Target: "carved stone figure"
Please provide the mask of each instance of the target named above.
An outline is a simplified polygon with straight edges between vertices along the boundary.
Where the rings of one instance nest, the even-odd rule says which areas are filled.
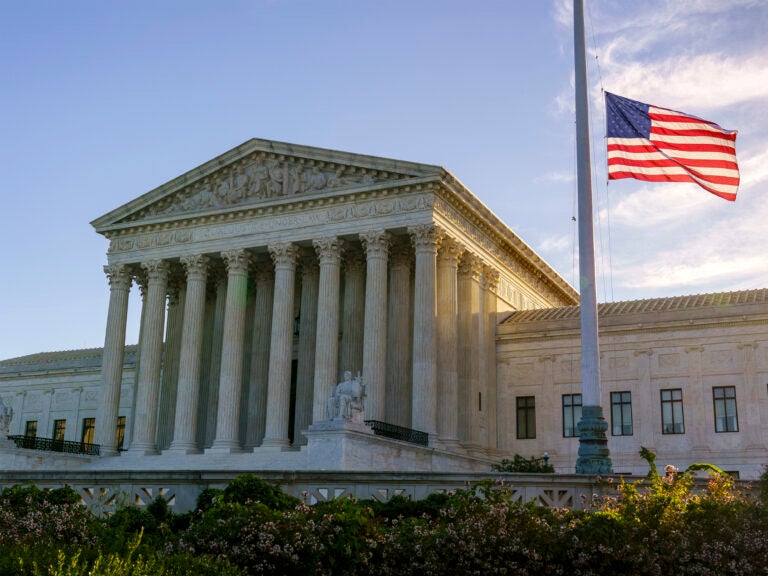
[[[365,387],[361,382],[361,378],[359,374],[353,379],[350,371],[345,371],[344,376],[344,380],[335,386],[332,396],[328,399],[327,408],[327,416],[329,420],[349,420],[358,423],[363,423],[364,419],[364,409]]]

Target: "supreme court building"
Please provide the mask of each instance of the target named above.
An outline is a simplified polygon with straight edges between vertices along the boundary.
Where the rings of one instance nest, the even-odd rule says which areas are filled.
[[[442,167],[253,139],[96,219],[92,224],[110,242],[105,270],[110,295],[104,349],[39,354],[0,362],[0,400],[13,411],[8,432],[18,446],[0,451],[8,469],[189,470],[225,467],[254,470],[354,470],[433,471],[487,470],[498,459],[548,454],[558,471],[572,473],[577,455],[581,403],[577,292],[458,180]],[[615,471],[640,474],[648,470],[636,452],[644,445],[678,466],[705,459],[745,478],[757,476],[768,459],[768,290],[750,291],[600,305],[603,398]],[[23,448],[32,436],[99,446],[99,455],[46,458]],[[134,283],[141,289],[141,326],[138,344],[125,345],[130,290]]]

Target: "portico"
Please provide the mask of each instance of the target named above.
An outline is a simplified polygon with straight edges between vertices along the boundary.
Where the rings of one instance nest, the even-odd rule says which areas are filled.
[[[439,167],[253,139],[92,222],[97,231],[111,240],[106,271],[110,292],[96,438],[104,455],[116,455],[115,432],[119,407],[129,290],[133,281],[142,287],[141,325],[129,454],[230,454],[253,450],[297,448],[306,443],[303,431],[326,418],[325,405],[343,372],[360,373],[366,391],[365,418],[425,431],[431,446],[492,456],[498,447],[495,404],[495,333],[497,312],[575,304],[577,293],[449,173]]]

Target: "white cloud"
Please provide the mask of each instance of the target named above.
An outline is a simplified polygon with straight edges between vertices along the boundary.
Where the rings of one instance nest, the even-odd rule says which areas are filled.
[[[654,62],[617,62],[604,71],[604,84],[610,90],[633,99],[661,106],[681,109],[686,112],[717,109],[743,103],[751,100],[768,97],[768,54],[758,53],[747,58],[739,57],[724,57],[719,54],[707,54],[684,57],[677,56]]]
[[[547,173],[535,178],[535,182],[546,182],[567,183],[575,181],[575,175],[571,172],[550,172],[552,173]]]

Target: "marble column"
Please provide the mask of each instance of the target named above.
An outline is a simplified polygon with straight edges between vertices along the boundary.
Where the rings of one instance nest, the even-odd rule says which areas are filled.
[[[210,402],[209,398],[210,394],[211,370],[211,355],[213,346],[216,309],[216,287],[212,279],[215,275],[215,270],[212,266],[214,262],[209,262],[207,273],[206,298],[203,325],[203,336],[201,357],[200,382],[196,438],[198,447],[202,448],[207,446],[207,433],[206,429]]]
[[[207,401],[204,407],[205,413],[205,436],[204,447],[211,447],[215,439],[218,411],[220,380],[222,357],[228,280],[226,272],[219,261],[218,265],[213,268],[215,291],[215,302],[212,337],[210,351],[209,370],[207,386]]]
[[[411,360],[412,348],[411,319],[411,302],[412,298],[411,273],[413,261],[413,251],[407,237],[401,237],[397,243],[393,242],[390,251],[390,271],[388,305],[387,344],[386,400],[385,421],[399,426],[410,427],[412,412],[411,408],[412,394],[411,380],[412,372]]]
[[[291,243],[279,243],[268,246],[275,266],[274,298],[271,337],[265,436],[261,446],[268,447],[289,447],[289,426],[293,332],[294,292],[298,247]]]
[[[338,369],[340,280],[341,255],[343,248],[343,241],[335,237],[315,239],[313,243],[319,260],[319,290],[317,302],[317,325],[316,329],[314,383],[312,414],[312,422],[326,420],[325,410],[327,397],[329,398],[336,383]]]
[[[438,404],[438,437],[441,443],[454,446],[458,444],[458,413],[459,409],[458,386],[458,296],[457,279],[458,261],[463,249],[454,239],[444,238],[441,244],[437,260],[437,322]]]
[[[250,385],[248,391],[248,413],[245,448],[251,449],[261,444],[264,436],[266,415],[270,348],[273,307],[274,283],[274,272],[271,262],[260,260],[255,267],[255,297],[250,372]]]
[[[162,352],[165,304],[169,267],[167,263],[161,260],[153,260],[141,264],[147,273],[148,281],[145,324],[141,342],[140,364],[134,427],[134,438],[129,451],[138,453],[157,454],[156,439],[158,406],[162,361]]]
[[[494,449],[499,446],[497,419],[498,409],[497,370],[496,355],[497,299],[496,293],[500,276],[498,271],[487,265],[484,270],[484,287],[485,291],[484,306],[485,325],[486,329],[484,342],[486,347],[486,383],[487,399],[483,400],[482,410],[486,413],[487,433],[486,447]]]
[[[186,289],[182,272],[178,269],[173,271],[169,277],[168,288],[168,296],[167,317],[165,333],[165,343],[163,349],[163,364],[159,404],[157,440],[157,446],[159,450],[165,450],[169,445],[173,438],[179,365],[183,327],[184,304]]]
[[[141,347],[144,336],[147,308],[146,303],[148,283],[148,278],[145,270],[140,267],[134,267],[133,272],[133,280],[139,288],[141,307],[139,331],[138,339],[135,357],[134,375],[131,392],[131,413],[127,423],[128,427],[124,441],[124,446],[128,446],[133,442],[135,430],[136,410],[139,378],[141,361]]]
[[[359,235],[366,253],[366,277],[362,379],[366,387],[367,397],[365,407],[365,419],[384,421],[385,413],[386,344],[387,306],[387,265],[390,234],[383,231],[370,231]]]
[[[187,284],[184,308],[184,329],[182,334],[175,416],[174,420],[173,439],[169,450],[185,453],[199,453],[197,442],[197,430],[200,390],[200,382],[203,346],[203,333],[205,313],[208,258],[201,255],[181,257],[181,262],[187,272]]]
[[[96,419],[95,442],[101,445],[101,456],[117,455],[116,438],[116,429],[122,381],[128,306],[132,275],[131,269],[124,265],[110,265],[104,267],[110,286],[110,296],[101,373],[102,392],[98,415]]]
[[[413,240],[415,252],[414,328],[413,347],[413,379],[412,428],[429,433],[431,443],[436,439],[437,427],[437,369],[436,324],[436,256],[441,236],[439,230],[431,224],[408,227]]]
[[[316,345],[318,314],[319,271],[317,257],[313,249],[305,249],[301,256],[301,286],[296,389],[293,440],[293,445],[303,445],[308,442],[301,432],[307,429],[312,422],[315,365],[316,359]]]
[[[243,364],[249,266],[251,262],[251,255],[245,249],[234,249],[221,253],[227,267],[227,291],[225,308],[219,386],[217,423],[215,439],[210,451],[233,453],[242,450],[239,437],[241,408]]]
[[[345,251],[344,264],[344,283],[342,333],[340,363],[336,377],[339,382],[344,371],[350,371],[354,376],[362,370],[363,360],[363,335],[365,300],[365,264],[362,252],[356,247],[352,247]]]
[[[463,445],[477,444],[474,414],[474,409],[477,404],[477,395],[479,372],[479,351],[478,330],[480,309],[479,282],[483,264],[477,256],[469,252],[464,252],[458,267],[458,279],[457,286],[459,305],[459,357],[458,374],[459,396],[459,438]]]

